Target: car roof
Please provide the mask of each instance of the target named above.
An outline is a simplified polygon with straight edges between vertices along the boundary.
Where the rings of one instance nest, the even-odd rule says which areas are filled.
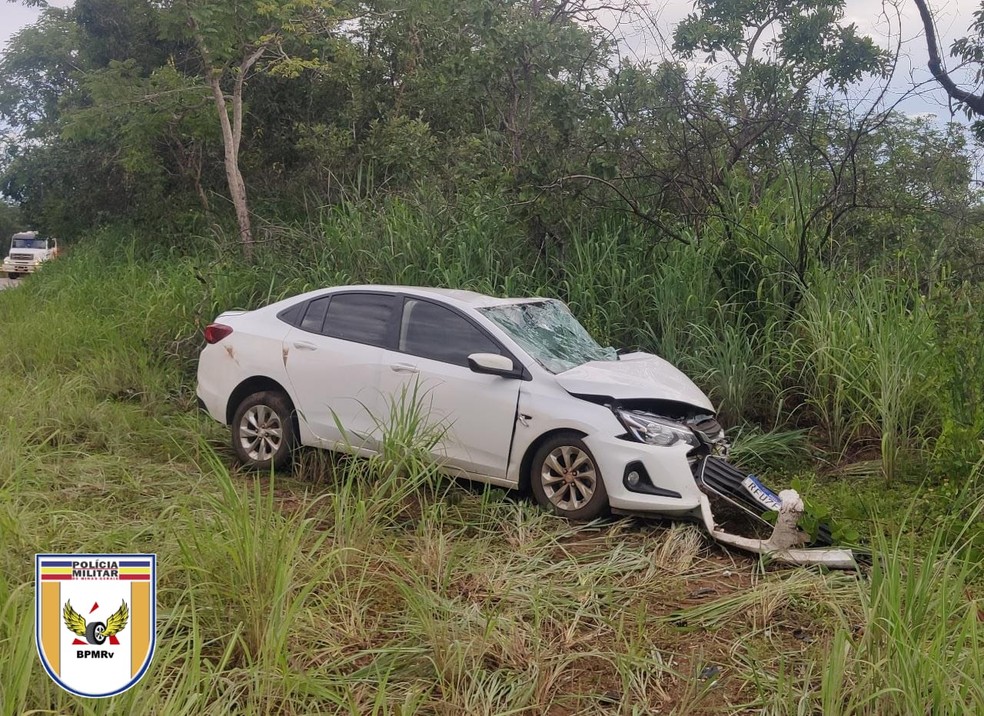
[[[430,287],[394,285],[374,285],[363,285],[339,286],[326,289],[321,289],[285,299],[285,302],[309,298],[320,295],[342,292],[361,292],[399,293],[424,297],[441,298],[444,302],[464,308],[482,308],[547,300],[539,297],[511,298],[499,298],[467,290]]]
[[[427,287],[394,286],[393,289],[410,294],[433,295],[474,308],[515,304],[538,300],[544,300],[533,297],[516,297],[504,298],[491,296],[468,290]]]

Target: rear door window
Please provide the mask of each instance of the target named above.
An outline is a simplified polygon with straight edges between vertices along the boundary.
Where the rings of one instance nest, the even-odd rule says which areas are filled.
[[[394,308],[394,296],[371,293],[332,294],[323,325],[322,333],[327,336],[385,348],[390,348],[390,337]]]

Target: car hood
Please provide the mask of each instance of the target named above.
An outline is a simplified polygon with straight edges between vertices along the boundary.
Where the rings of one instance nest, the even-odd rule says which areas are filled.
[[[714,412],[714,408],[707,396],[682,372],[665,360],[652,354],[638,352],[622,355],[618,361],[592,361],[556,375],[556,381],[571,394],[604,396],[619,400],[640,399],[668,400],[688,404]]]

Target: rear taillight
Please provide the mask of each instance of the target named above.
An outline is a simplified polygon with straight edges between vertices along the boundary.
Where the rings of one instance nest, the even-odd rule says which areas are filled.
[[[232,333],[233,331],[232,327],[218,323],[208,324],[204,331],[204,335],[205,339],[208,344],[214,344],[220,341]]]

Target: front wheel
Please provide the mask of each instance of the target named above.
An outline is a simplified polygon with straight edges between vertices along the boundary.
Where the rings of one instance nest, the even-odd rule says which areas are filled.
[[[607,494],[600,470],[586,445],[576,433],[562,433],[549,438],[536,452],[531,465],[530,482],[534,497],[540,505],[560,516],[573,520],[590,520],[607,513],[609,507]]]
[[[238,407],[232,420],[232,446],[239,460],[245,467],[262,471],[285,468],[289,462],[295,441],[292,417],[293,409],[288,398],[278,391],[262,391],[248,396]]]

